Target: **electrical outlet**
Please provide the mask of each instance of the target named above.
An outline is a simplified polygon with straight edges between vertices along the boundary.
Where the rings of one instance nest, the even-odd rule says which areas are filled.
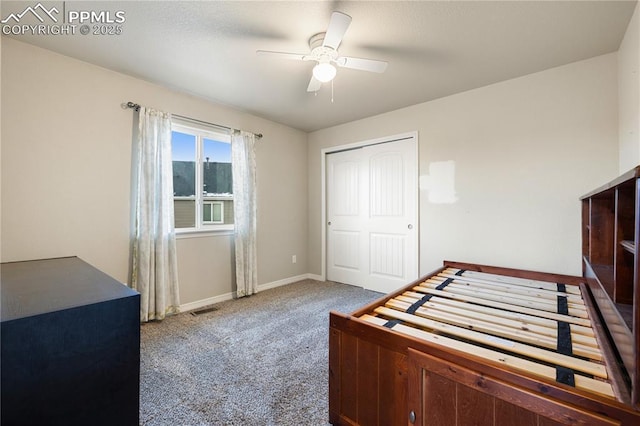
[[[296,255],[292,255],[292,263],[295,264],[297,263],[297,257]]]

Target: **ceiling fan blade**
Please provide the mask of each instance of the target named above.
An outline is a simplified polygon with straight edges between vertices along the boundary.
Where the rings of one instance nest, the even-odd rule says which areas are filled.
[[[322,83],[318,80],[312,75],[312,76],[307,89],[307,92],[317,92],[321,87]]]
[[[379,73],[383,73],[386,69],[388,64],[386,61],[349,57],[340,57],[336,59],[336,63],[339,67],[348,68]]]
[[[283,52],[269,51],[262,50],[258,50],[255,52],[259,55],[266,56],[276,56],[284,59],[297,60],[305,60],[305,56],[307,56],[308,55]]]
[[[323,41],[323,46],[330,47],[336,50],[340,44],[344,35],[346,32],[351,22],[352,18],[348,15],[337,11],[332,13],[329,25]]]

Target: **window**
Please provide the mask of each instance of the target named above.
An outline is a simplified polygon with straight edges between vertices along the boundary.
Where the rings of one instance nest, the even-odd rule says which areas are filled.
[[[233,196],[230,134],[180,123],[172,125],[172,152],[175,226],[176,230],[198,230],[233,229]]]
[[[224,224],[224,205],[222,201],[203,201],[203,223],[220,224]]]

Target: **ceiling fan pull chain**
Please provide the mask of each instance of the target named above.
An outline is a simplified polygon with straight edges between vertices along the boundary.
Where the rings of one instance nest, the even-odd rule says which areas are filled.
[[[334,82],[332,79],[331,84],[331,103],[334,103]]]

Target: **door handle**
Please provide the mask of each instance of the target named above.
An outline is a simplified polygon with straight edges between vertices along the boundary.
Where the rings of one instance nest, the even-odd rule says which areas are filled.
[[[329,227],[331,225],[331,221],[329,221],[328,223]]]
[[[408,227],[408,229],[411,229],[409,230],[413,229],[413,225],[411,224],[409,224]]]

